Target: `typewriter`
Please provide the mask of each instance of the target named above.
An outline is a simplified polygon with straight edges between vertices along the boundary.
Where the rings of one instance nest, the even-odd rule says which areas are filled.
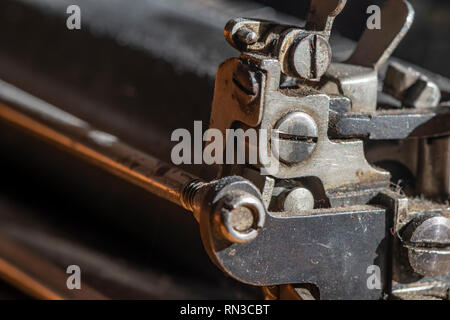
[[[0,5],[0,160],[3,167],[0,184],[0,299],[249,299],[288,300],[389,299],[449,299],[450,273],[450,88],[448,56],[448,4],[444,1],[369,1],[341,0],[277,1],[163,0],[139,1],[110,0],[3,0]]]

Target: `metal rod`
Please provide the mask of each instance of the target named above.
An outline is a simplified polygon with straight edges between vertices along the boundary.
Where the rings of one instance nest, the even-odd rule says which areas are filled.
[[[82,157],[104,169],[139,186],[156,195],[179,205],[188,210],[193,211],[193,196],[196,190],[203,184],[199,178],[138,150],[128,145],[115,136],[97,129],[90,124],[11,85],[0,80],[0,118],[9,123],[31,132],[39,137],[49,141],[77,155]]]

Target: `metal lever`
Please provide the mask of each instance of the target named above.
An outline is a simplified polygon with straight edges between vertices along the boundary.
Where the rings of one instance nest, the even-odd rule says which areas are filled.
[[[411,27],[414,17],[414,10],[407,0],[390,0],[385,3],[381,9],[381,17],[382,29],[366,29],[360,39],[355,50],[346,63],[379,69],[387,60]]]
[[[326,33],[329,37],[335,17],[344,9],[347,0],[329,0],[325,1],[321,0],[311,0],[310,8],[305,29],[307,30],[322,31]]]

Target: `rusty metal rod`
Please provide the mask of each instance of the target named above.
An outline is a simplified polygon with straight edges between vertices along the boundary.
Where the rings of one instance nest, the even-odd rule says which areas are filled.
[[[26,130],[41,138],[51,142],[64,149],[84,158],[102,168],[141,187],[150,192],[160,197],[168,200],[192,212],[195,206],[193,198],[196,191],[203,183],[199,178],[138,150],[128,145],[115,136],[97,129],[87,122],[76,117],[17,88],[5,82],[0,80],[0,119]]]

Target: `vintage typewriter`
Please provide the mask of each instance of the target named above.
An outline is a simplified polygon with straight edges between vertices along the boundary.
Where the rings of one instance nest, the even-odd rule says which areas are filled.
[[[440,27],[450,9],[445,1],[387,1],[323,0],[272,2],[169,0],[134,1],[114,0],[3,0],[0,4],[0,160],[3,168],[0,183],[0,298],[99,299],[449,299],[450,274],[450,80],[438,74],[448,75],[448,24]],[[402,51],[402,59],[391,56],[404,37],[411,49],[435,45],[426,58],[436,69]],[[438,20],[423,33],[407,33],[414,24],[415,3],[420,28],[427,14]]]

